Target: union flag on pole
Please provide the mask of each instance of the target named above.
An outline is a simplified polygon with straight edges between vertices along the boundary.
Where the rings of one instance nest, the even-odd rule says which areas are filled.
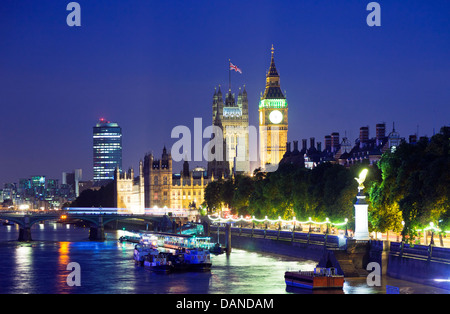
[[[242,74],[242,70],[235,65],[230,62],[230,70],[233,70],[240,73],[241,74]]]

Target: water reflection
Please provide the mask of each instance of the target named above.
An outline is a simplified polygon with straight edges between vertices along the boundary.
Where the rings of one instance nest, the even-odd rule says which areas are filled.
[[[31,245],[22,245],[15,248],[14,253],[15,266],[12,272],[12,277],[14,278],[13,282],[12,280],[13,286],[12,290],[18,292],[28,288],[33,278],[32,277],[33,272],[32,271],[32,249]]]
[[[286,291],[287,293],[298,294],[345,294],[344,290],[340,289],[323,289],[315,290],[303,288],[296,287],[286,286]]]
[[[68,242],[59,242],[59,263],[62,268],[65,268],[66,266],[69,262],[68,251],[69,253],[69,247],[70,243]]]
[[[367,285],[367,282],[365,278],[351,278],[345,280],[343,290],[346,294],[368,294],[381,293],[381,290],[376,287],[372,287]]]
[[[38,233],[33,239],[43,239],[47,241],[35,241],[28,244],[22,244],[16,241],[17,232],[15,229],[8,231],[7,226],[0,227],[0,269],[0,292],[5,293],[97,293],[208,294],[296,294],[312,293],[308,290],[287,288],[284,279],[284,272],[288,270],[312,270],[317,263],[309,260],[301,260],[274,255],[262,254],[234,249],[230,256],[225,255],[212,256],[213,267],[210,273],[177,273],[165,275],[151,272],[141,267],[136,267],[132,258],[135,244],[117,242],[118,233],[108,232],[109,241],[103,242],[95,242],[87,241],[87,230],[61,225],[54,231],[54,225],[44,225],[44,229],[37,227]],[[400,293],[431,293],[442,290],[390,278],[382,279],[382,287],[368,287],[365,279],[351,279],[346,279],[343,291],[314,291],[313,293],[337,293],[355,294],[386,293],[386,285],[400,286]],[[71,271],[65,268],[71,262],[78,262],[81,268],[81,287],[68,287],[66,280]],[[62,242],[50,241],[55,238]]]
[[[67,266],[69,263],[69,247],[70,243],[68,242],[59,242],[58,245],[59,246],[58,253],[58,262],[56,274],[57,274],[56,288],[58,292],[56,293],[62,293],[66,292],[67,288],[67,282],[66,280],[68,275],[70,271],[67,271]]]

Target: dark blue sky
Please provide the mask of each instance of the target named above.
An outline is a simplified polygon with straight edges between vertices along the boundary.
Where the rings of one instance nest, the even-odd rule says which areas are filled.
[[[139,0],[80,0],[82,27],[69,27],[66,23],[68,0],[2,0],[0,4],[0,184],[36,175],[46,175],[60,180],[62,172],[82,167],[84,179],[92,179],[92,128],[100,117],[119,123],[123,130],[123,167],[135,166],[147,151],[152,151],[159,155],[164,144],[170,147],[176,141],[170,138],[171,129],[179,124],[193,128],[194,117],[204,117],[204,127],[211,122],[213,91],[218,84],[228,86],[228,58],[240,67],[244,74],[232,73],[233,92],[237,92],[237,86],[245,84],[249,97],[250,123],[257,126],[257,112],[259,97],[265,86],[265,74],[270,62],[270,47],[274,43],[276,64],[281,77],[282,89],[287,91],[289,110],[289,141],[316,136],[316,141],[322,141],[325,135],[337,131],[353,140],[358,136],[360,127],[369,125],[371,136],[375,133],[375,123],[386,122],[390,132],[393,121],[401,135],[407,137],[419,130],[419,135],[432,135],[434,129],[450,123],[450,0],[398,0],[380,1],[382,27],[369,27],[366,23],[368,0],[325,1],[307,0],[283,1],[249,0],[231,1],[201,0],[167,1]]]

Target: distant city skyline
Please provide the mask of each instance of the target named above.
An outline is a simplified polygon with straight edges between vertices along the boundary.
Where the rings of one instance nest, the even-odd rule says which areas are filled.
[[[169,149],[176,139],[170,139],[171,129],[180,124],[193,129],[194,118],[203,118],[204,128],[211,123],[211,103],[215,86],[222,85],[224,92],[228,86],[229,59],[242,70],[242,74],[232,72],[231,83],[232,92],[238,94],[237,86],[245,85],[248,95],[249,125],[258,126],[258,106],[270,60],[270,47],[274,45],[282,89],[289,103],[289,126],[288,141],[299,141],[313,137],[322,142],[325,136],[337,131],[352,142],[359,136],[360,127],[369,126],[370,137],[375,136],[375,124],[385,122],[387,134],[395,121],[395,129],[406,139],[418,131],[418,136],[431,136],[443,126],[450,124],[450,90],[447,85],[450,69],[450,23],[448,16],[450,5],[448,1],[381,1],[382,21],[381,27],[369,27],[366,23],[368,1],[354,0],[319,4],[315,1],[279,2],[262,0],[232,1],[226,4],[208,1],[182,1],[129,3],[125,1],[78,1],[81,7],[81,27],[67,27],[66,2],[56,6],[51,0],[0,2],[0,37],[3,43],[0,53],[0,104],[2,108],[0,170],[0,185],[37,175],[60,179],[63,172],[73,169],[83,169],[83,180],[93,179],[92,148],[92,126],[101,118],[119,123],[123,132],[123,169],[138,168],[138,163],[149,151],[160,152],[164,145]],[[174,166],[174,171],[181,169],[181,165]]]

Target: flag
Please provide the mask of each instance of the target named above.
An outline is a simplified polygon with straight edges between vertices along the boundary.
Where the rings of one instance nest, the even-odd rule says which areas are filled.
[[[241,74],[242,74],[242,70],[235,65],[233,65],[230,61],[230,70],[233,70],[240,73]]]

